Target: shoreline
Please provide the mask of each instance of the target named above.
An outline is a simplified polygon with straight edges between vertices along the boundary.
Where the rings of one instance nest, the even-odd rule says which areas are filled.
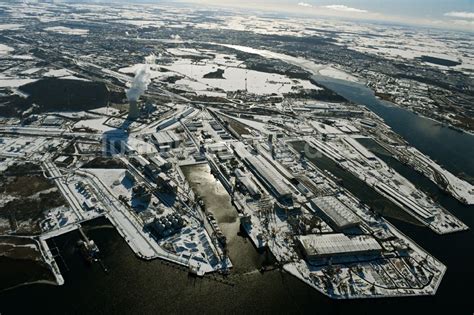
[[[37,281],[32,281],[26,282],[19,284],[0,290],[0,294],[1,293],[13,290],[20,287],[27,286],[35,284],[46,284],[54,286],[60,286],[60,284],[50,280],[35,280]]]

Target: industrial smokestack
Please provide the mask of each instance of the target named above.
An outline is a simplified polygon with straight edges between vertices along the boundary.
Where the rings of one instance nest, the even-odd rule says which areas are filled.
[[[135,119],[139,117],[138,101],[140,97],[147,89],[151,81],[151,75],[149,67],[149,64],[155,63],[156,57],[152,54],[144,58],[146,63],[140,66],[135,73],[135,76],[131,84],[130,88],[126,91],[127,98],[130,104],[129,113],[129,118]]]
[[[134,119],[138,118],[140,113],[139,110],[138,105],[136,100],[130,100],[129,103],[129,111],[128,116],[130,119]]]

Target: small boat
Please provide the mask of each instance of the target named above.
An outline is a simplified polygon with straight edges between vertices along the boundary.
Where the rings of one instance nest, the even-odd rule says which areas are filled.
[[[86,260],[86,261],[90,262],[90,263],[99,261],[99,253],[100,253],[99,249],[93,240],[87,241],[88,242],[81,240],[77,242],[81,253]]]

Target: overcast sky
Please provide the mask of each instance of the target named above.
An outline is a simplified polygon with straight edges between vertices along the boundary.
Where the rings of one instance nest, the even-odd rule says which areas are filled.
[[[474,0],[343,0],[339,1],[311,0],[179,0],[182,2],[188,2],[245,8],[252,8],[262,10],[288,12],[315,15],[335,16],[405,23],[436,26],[444,28],[456,28],[474,31]]]

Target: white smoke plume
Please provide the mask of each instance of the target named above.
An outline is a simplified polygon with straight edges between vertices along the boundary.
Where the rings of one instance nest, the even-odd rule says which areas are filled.
[[[150,64],[154,64],[156,60],[156,57],[153,53],[145,58],[145,64],[142,65],[136,70],[135,75],[130,87],[126,92],[127,99],[130,101],[137,101],[140,97],[147,89],[151,81],[151,74],[149,66]]]
[[[145,60],[146,64],[155,64],[157,57],[156,55],[152,53],[153,54],[148,55],[150,56],[145,57]]]

